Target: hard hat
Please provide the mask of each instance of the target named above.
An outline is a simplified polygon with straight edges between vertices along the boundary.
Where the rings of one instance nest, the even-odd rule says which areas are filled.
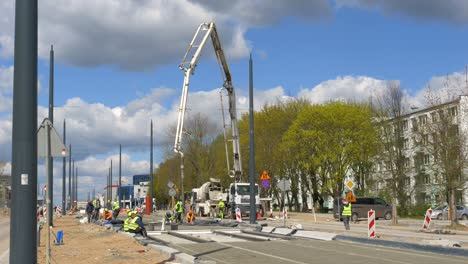
[[[103,210],[107,212],[109,210],[106,208]]]
[[[126,214],[129,216],[133,215],[132,214],[132,211],[130,211]]]

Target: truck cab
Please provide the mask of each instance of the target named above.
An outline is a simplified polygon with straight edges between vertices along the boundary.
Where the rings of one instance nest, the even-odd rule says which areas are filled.
[[[250,215],[250,183],[231,183],[229,189],[228,203],[230,208],[229,212],[235,219],[235,209],[238,207],[241,211],[241,215]],[[259,188],[258,184],[255,184],[255,199],[256,213],[260,209],[260,205]]]

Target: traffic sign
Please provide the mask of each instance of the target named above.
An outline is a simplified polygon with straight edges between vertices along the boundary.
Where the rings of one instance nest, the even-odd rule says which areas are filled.
[[[261,187],[265,188],[269,188],[270,186],[270,180],[266,179],[265,179],[261,181]]]
[[[353,191],[350,190],[346,195],[346,200],[349,202],[356,202],[356,198],[353,192]]]
[[[169,196],[173,197],[174,195],[175,197],[176,193],[175,189],[171,188],[169,190]]]
[[[170,180],[167,184],[167,185],[169,188],[173,188],[174,187],[174,183],[171,181]]]
[[[270,177],[267,171],[265,170],[263,170],[262,175],[261,174],[260,180],[270,180]]]
[[[351,190],[354,188],[355,184],[352,180],[350,180],[346,182],[346,186]]]
[[[290,184],[289,180],[285,179],[283,179],[279,181],[278,184],[279,189],[284,192],[289,191],[290,191]]]

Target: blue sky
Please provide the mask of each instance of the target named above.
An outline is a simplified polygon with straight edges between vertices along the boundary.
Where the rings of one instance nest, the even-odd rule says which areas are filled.
[[[183,75],[178,66],[188,44],[200,22],[215,21],[230,65],[238,96],[245,103],[237,105],[240,110],[247,108],[245,98],[248,94],[248,55],[252,52],[254,60],[255,106],[258,110],[263,104],[293,97],[305,97],[317,103],[335,99],[351,98],[365,99],[383,92],[387,80],[397,80],[408,93],[412,104],[423,104],[423,88],[427,85],[442,91],[444,80],[450,80],[450,86],[464,84],[464,71],[468,51],[468,2],[449,0],[442,6],[438,0],[388,1],[384,0],[286,1],[196,1],[182,0],[172,1],[152,0],[130,1],[126,0],[76,1],[42,0],[39,6],[39,123],[47,114],[49,66],[48,56],[51,43],[55,51],[55,86],[56,126],[61,130],[63,118],[67,119],[68,139],[77,149],[76,163],[83,168],[81,193],[103,187],[110,158],[117,164],[118,144],[124,144],[125,160],[123,167],[125,177],[148,171],[149,120],[155,120],[155,164],[159,163],[170,150],[174,138],[168,134],[168,129],[175,126]],[[0,104],[0,160],[10,161],[11,149],[11,111],[13,62],[14,0],[1,0],[0,8]],[[189,100],[190,115],[199,111],[208,115],[215,124],[221,125],[220,115],[210,113],[219,112],[217,89],[221,86],[220,72],[211,51],[211,45],[207,45],[191,82]],[[44,182],[43,165],[39,169],[39,181]],[[56,188],[60,189],[61,179],[55,179]],[[57,173],[62,170],[60,162],[56,162]]]

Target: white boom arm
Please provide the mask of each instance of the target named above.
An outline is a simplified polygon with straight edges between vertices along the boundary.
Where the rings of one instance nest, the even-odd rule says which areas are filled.
[[[181,150],[181,145],[184,121],[184,117],[186,109],[188,89],[189,87],[190,75],[193,74],[202,50],[206,43],[207,39],[211,36],[212,42],[218,62],[222,68],[224,74],[223,77],[223,88],[227,91],[229,99],[229,109],[231,124],[233,147],[233,152],[234,162],[233,167],[234,171],[229,173],[231,177],[235,177],[236,181],[240,181],[242,174],[241,154],[240,153],[239,135],[237,123],[236,102],[235,94],[230,71],[218,36],[215,24],[211,22],[212,23],[201,23],[187,49],[179,68],[184,71],[184,80],[179,110],[177,127],[174,147],[174,151],[179,154],[182,159],[184,154]],[[189,54],[193,54],[190,61],[187,61]]]

